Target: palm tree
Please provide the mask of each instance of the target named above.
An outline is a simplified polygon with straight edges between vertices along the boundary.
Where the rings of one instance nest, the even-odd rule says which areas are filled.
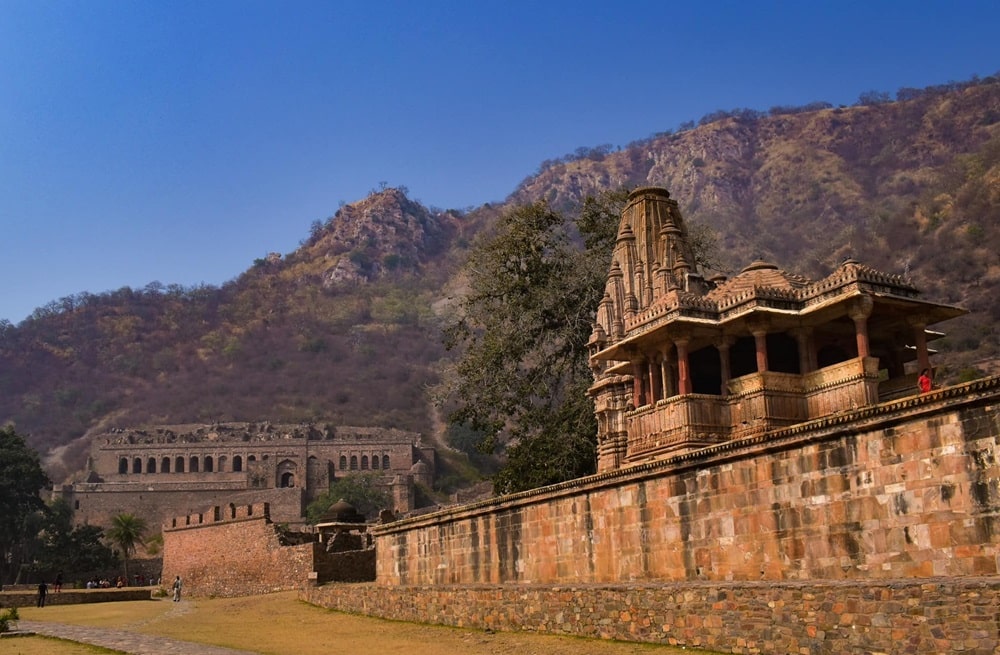
[[[106,531],[107,538],[119,549],[122,554],[126,580],[128,580],[128,571],[127,564],[129,557],[136,551],[136,546],[144,543],[144,536],[148,526],[144,519],[129,513],[123,513],[111,517],[112,527]]]

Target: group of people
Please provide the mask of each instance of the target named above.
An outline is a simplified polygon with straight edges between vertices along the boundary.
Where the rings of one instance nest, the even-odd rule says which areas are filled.
[[[127,578],[120,574],[113,583],[109,578],[100,578],[96,576],[87,581],[86,589],[109,589],[113,587],[121,588],[129,586]],[[45,607],[45,599],[49,592],[49,584],[43,580],[38,583],[38,607]],[[137,572],[133,577],[133,586],[140,587],[153,584],[155,582],[152,576],[147,576]],[[61,570],[52,584],[52,592],[61,592],[63,577]],[[175,601],[180,599],[180,576],[176,581]]]

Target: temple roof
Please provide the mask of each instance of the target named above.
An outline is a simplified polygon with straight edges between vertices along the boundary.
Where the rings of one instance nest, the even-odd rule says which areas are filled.
[[[792,291],[804,288],[812,282],[806,278],[780,269],[775,264],[760,260],[748,264],[737,276],[723,282],[718,286],[707,293],[706,298],[720,303],[729,297],[737,296],[756,288],[767,288],[780,289]]]
[[[683,332],[708,338],[712,334],[746,332],[752,316],[767,315],[777,329],[827,324],[839,316],[847,316],[858,302],[871,302],[878,308],[871,327],[885,333],[898,332],[911,320],[930,325],[961,315],[966,311],[953,306],[922,300],[918,289],[904,276],[883,272],[848,258],[828,275],[817,281],[792,273],[764,260],[753,261],[732,278],[715,277],[705,281],[697,274],[684,276],[684,285],[663,286],[650,283],[638,303],[631,292],[624,297],[639,305],[630,311],[627,303],[612,303],[615,280],[632,281],[635,272],[622,269],[617,257],[612,262],[605,302],[612,314],[605,314],[607,325],[596,325],[591,342],[600,346],[596,359],[625,361],[629,354],[622,348],[649,347],[655,334]],[[616,334],[610,329],[616,319],[623,330]],[[631,228],[623,224],[621,232],[631,234]]]

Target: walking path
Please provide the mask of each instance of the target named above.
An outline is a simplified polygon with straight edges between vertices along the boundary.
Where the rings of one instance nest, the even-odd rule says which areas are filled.
[[[124,629],[113,629],[37,621],[18,620],[18,629],[42,635],[103,647],[130,655],[258,655],[252,652],[208,645],[135,632]],[[182,614],[190,610],[190,603],[181,603],[172,608],[171,614]],[[127,627],[137,627],[142,624],[134,624]]]
[[[133,655],[256,655],[250,652],[219,647],[120,630],[44,622],[19,620],[19,629],[39,634],[102,647]]]

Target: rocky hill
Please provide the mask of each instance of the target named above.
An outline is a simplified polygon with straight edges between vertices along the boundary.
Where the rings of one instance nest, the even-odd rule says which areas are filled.
[[[311,420],[351,425],[372,425],[430,432],[432,414],[424,391],[435,382],[438,363],[443,355],[434,304],[440,300],[462,257],[462,245],[478,220],[452,212],[433,212],[409,200],[401,189],[386,189],[342,209],[324,224],[315,225],[299,249],[288,255],[270,254],[222,288],[150,285],[142,289],[125,288],[105,294],[82,294],[48,304],[19,325],[0,328],[0,422],[12,420],[38,450],[55,452],[48,465],[56,479],[82,465],[90,434],[112,428],[164,423],[264,420],[293,422]]]
[[[440,317],[461,287],[460,267],[469,244],[504,208],[485,206],[469,213],[432,211],[407,198],[404,190],[388,188],[340,209],[328,222],[315,224],[295,253],[268,255],[221,288],[151,284],[144,288],[69,297],[47,304],[20,325],[0,324],[0,423],[11,419],[37,449],[50,453],[49,467],[56,480],[82,465],[89,434],[119,426],[216,421],[319,421],[435,432],[435,416],[428,395],[448,358],[439,337]],[[617,151],[602,148],[546,163],[514,191],[507,204],[544,200],[567,209],[589,192],[612,187],[654,184],[669,187],[689,221],[709,226],[719,237],[719,269],[735,269],[760,256],[813,278],[825,274],[849,254],[884,270],[908,274],[934,300],[963,304],[975,313],[947,326],[952,376],[967,376],[988,368],[998,352],[996,287],[1000,277],[1000,80],[993,79],[903,94],[904,99],[852,107],[776,108],[769,112],[722,112],[699,126],[642,140]]]

